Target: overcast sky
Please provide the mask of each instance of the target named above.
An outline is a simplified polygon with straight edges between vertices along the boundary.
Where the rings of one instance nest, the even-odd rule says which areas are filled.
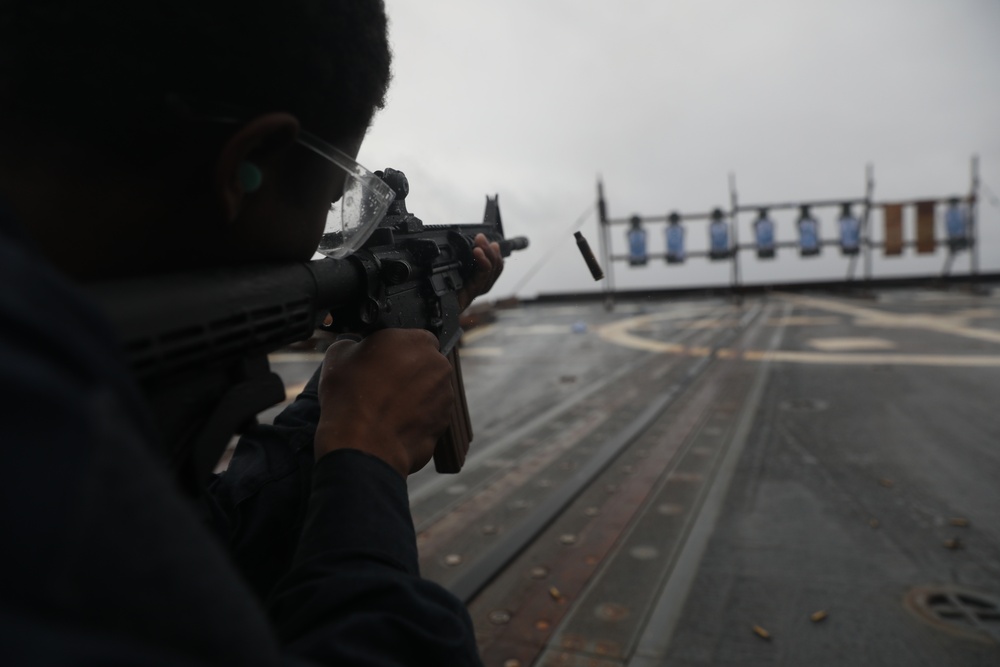
[[[945,196],[969,192],[971,155],[978,153],[983,182],[1000,195],[1000,0],[623,0],[616,2],[589,0],[387,0],[395,62],[387,107],[376,118],[358,159],[372,170],[390,165],[407,173],[411,186],[409,209],[430,224],[474,222],[481,218],[485,193],[499,193],[506,233],[530,236],[531,248],[512,257],[492,296],[507,296],[542,255],[556,249],[547,265],[519,290],[520,295],[601,289],[591,279],[567,229],[594,204],[597,175],[604,179],[610,216],[662,215],[671,210],[698,212],[729,204],[728,173],[734,172],[741,203],[863,196],[865,164],[874,163],[876,200]],[[847,262],[829,247],[819,259],[800,259],[794,250],[780,251],[776,261],[760,262],[747,250],[741,256],[747,282],[842,277]],[[693,258],[681,266],[652,265],[639,270],[616,264],[617,286],[634,288],[727,283],[730,266]],[[980,206],[982,270],[1000,271],[1000,210],[984,198]],[[909,249],[904,259],[875,259],[875,276],[940,271],[944,254],[918,259]],[[778,240],[794,240],[793,214],[776,215]],[[688,224],[689,248],[705,247],[707,234],[703,223]],[[836,209],[818,210],[823,236],[834,235]],[[651,250],[662,252],[663,227],[648,228]],[[582,229],[596,249],[598,237],[595,213]],[[740,218],[740,240],[749,240],[753,215]],[[624,251],[624,227],[614,227],[616,251]],[[883,218],[878,211],[872,220],[879,231]],[[968,270],[964,256],[955,269]]]

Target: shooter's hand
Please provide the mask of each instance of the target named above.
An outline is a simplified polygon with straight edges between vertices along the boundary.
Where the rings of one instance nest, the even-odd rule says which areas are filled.
[[[484,234],[478,234],[474,240],[475,245],[473,252],[475,267],[473,275],[458,294],[460,312],[465,310],[477,296],[487,293],[492,287],[502,272],[504,263],[500,251],[499,243],[489,242]]]
[[[384,459],[404,477],[420,469],[432,458],[437,439],[448,427],[455,397],[451,381],[451,365],[439,350],[437,337],[425,330],[413,329],[386,329],[375,332],[360,342],[341,340],[330,346],[325,356],[319,387],[319,396],[321,412],[314,443],[316,460],[332,450],[345,448],[357,449]]]

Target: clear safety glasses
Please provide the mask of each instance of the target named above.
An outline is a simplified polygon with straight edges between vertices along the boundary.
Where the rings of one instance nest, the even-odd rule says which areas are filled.
[[[393,190],[379,178],[342,151],[307,131],[299,130],[296,142],[333,165],[345,175],[341,198],[331,203],[324,230],[317,251],[327,257],[342,258],[352,253],[364,244],[386,213],[395,196]],[[166,103],[179,115],[191,120],[235,124],[242,123],[241,117],[247,115],[234,108],[214,107],[219,113],[199,113],[177,96],[169,95]]]
[[[327,257],[342,258],[354,252],[367,240],[384,216],[395,197],[393,190],[373,173],[369,171],[346,154],[311,133],[300,131],[297,138],[298,143],[335,166],[345,175],[343,191],[341,197],[330,205],[323,234],[317,251]]]

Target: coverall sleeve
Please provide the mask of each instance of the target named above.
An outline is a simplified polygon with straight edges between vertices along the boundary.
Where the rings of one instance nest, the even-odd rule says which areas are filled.
[[[460,601],[438,585],[419,578],[416,543],[404,478],[379,458],[354,450],[336,450],[314,464],[312,443],[318,418],[317,372],[297,399],[276,418],[274,424],[257,427],[242,438],[227,471],[211,485],[218,525],[223,527],[234,559],[260,599],[267,601],[282,643],[307,658],[335,655],[341,665],[480,665],[469,615]]]
[[[353,450],[329,456],[315,466],[303,506],[307,520],[285,579],[277,586],[271,615],[250,588],[215,535],[209,531],[193,503],[179,491],[163,452],[159,450],[140,397],[114,345],[114,333],[86,298],[6,235],[0,215],[0,282],[20,288],[0,291],[0,471],[0,534],[4,535],[4,576],[0,582],[0,665],[461,665],[478,663],[467,614],[457,600],[416,574],[416,550],[403,479],[382,463]]]

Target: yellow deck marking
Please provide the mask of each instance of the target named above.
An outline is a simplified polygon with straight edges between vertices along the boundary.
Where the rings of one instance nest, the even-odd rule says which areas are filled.
[[[505,328],[503,332],[514,335],[543,335],[566,334],[572,333],[572,327],[568,324],[563,325],[549,324],[539,324],[520,327],[513,327]]]
[[[775,351],[719,349],[716,356],[722,359],[834,365],[897,365],[1000,368],[1000,355],[924,354],[787,351]],[[964,318],[934,316],[928,314],[900,315],[825,299],[782,294],[782,298],[801,306],[830,311],[854,317],[856,326],[873,326],[887,328],[919,328],[970,338],[1000,343],[1000,332],[970,327],[964,323]],[[607,342],[638,350],[664,354],[707,355],[711,350],[703,347],[691,348],[681,344],[647,338],[637,334],[641,331],[650,331],[654,322],[683,318],[690,313],[673,313],[669,311],[632,317],[594,328],[599,337]],[[838,339],[826,339],[826,348],[853,349],[889,349],[895,344],[880,338],[842,338]],[[803,325],[809,320],[824,325],[836,323],[838,318],[790,318],[771,319],[771,325],[783,320]],[[822,348],[825,339],[815,339],[811,342]],[[987,314],[981,308],[978,313]]]
[[[1000,317],[1000,310],[992,308],[971,308],[954,312],[951,317],[966,319],[983,319]]]
[[[946,303],[953,304],[961,300],[969,302],[979,302],[981,297],[968,294],[957,293],[925,292],[916,292],[908,299],[901,295],[893,297],[893,301],[897,303],[915,302],[932,303]]]
[[[838,317],[830,317],[788,316],[788,317],[771,318],[767,323],[768,326],[826,326],[835,325],[843,321]]]
[[[779,294],[781,298],[800,306],[835,312],[856,317],[857,326],[864,326],[894,328],[912,328],[930,330],[985,341],[1000,343],[1000,331],[973,328],[966,325],[963,318],[957,318],[962,323],[956,322],[956,318],[938,315],[924,314],[899,314],[886,312],[871,308],[865,308],[833,300],[787,294]]]
[[[807,340],[808,345],[818,350],[826,352],[840,352],[862,350],[882,350],[893,349],[897,347],[896,343],[882,338],[869,338],[857,337],[853,338],[845,337],[839,338],[819,338]]]
[[[681,329],[715,329],[736,327],[739,323],[739,320],[733,319],[729,320],[709,319],[698,319],[682,322],[675,323],[675,327]]]
[[[648,315],[643,315],[602,326],[597,328],[597,335],[604,340],[627,347],[659,353],[673,353],[678,354],[684,352],[686,348],[684,345],[654,340],[635,335],[629,330],[648,327],[654,316]]]
[[[499,347],[463,347],[460,351],[461,357],[498,357],[503,355],[503,349]]]
[[[489,335],[496,330],[496,324],[484,325],[486,326],[477,327],[468,332],[464,332],[462,336],[462,342],[465,344],[471,344],[479,339]]]
[[[743,355],[744,359],[750,361],[762,361],[819,364],[864,365],[904,365],[958,367],[1000,367],[1000,355],[883,354],[877,353],[862,354],[854,353],[833,353],[786,351],[767,352],[763,351],[746,351]]]

